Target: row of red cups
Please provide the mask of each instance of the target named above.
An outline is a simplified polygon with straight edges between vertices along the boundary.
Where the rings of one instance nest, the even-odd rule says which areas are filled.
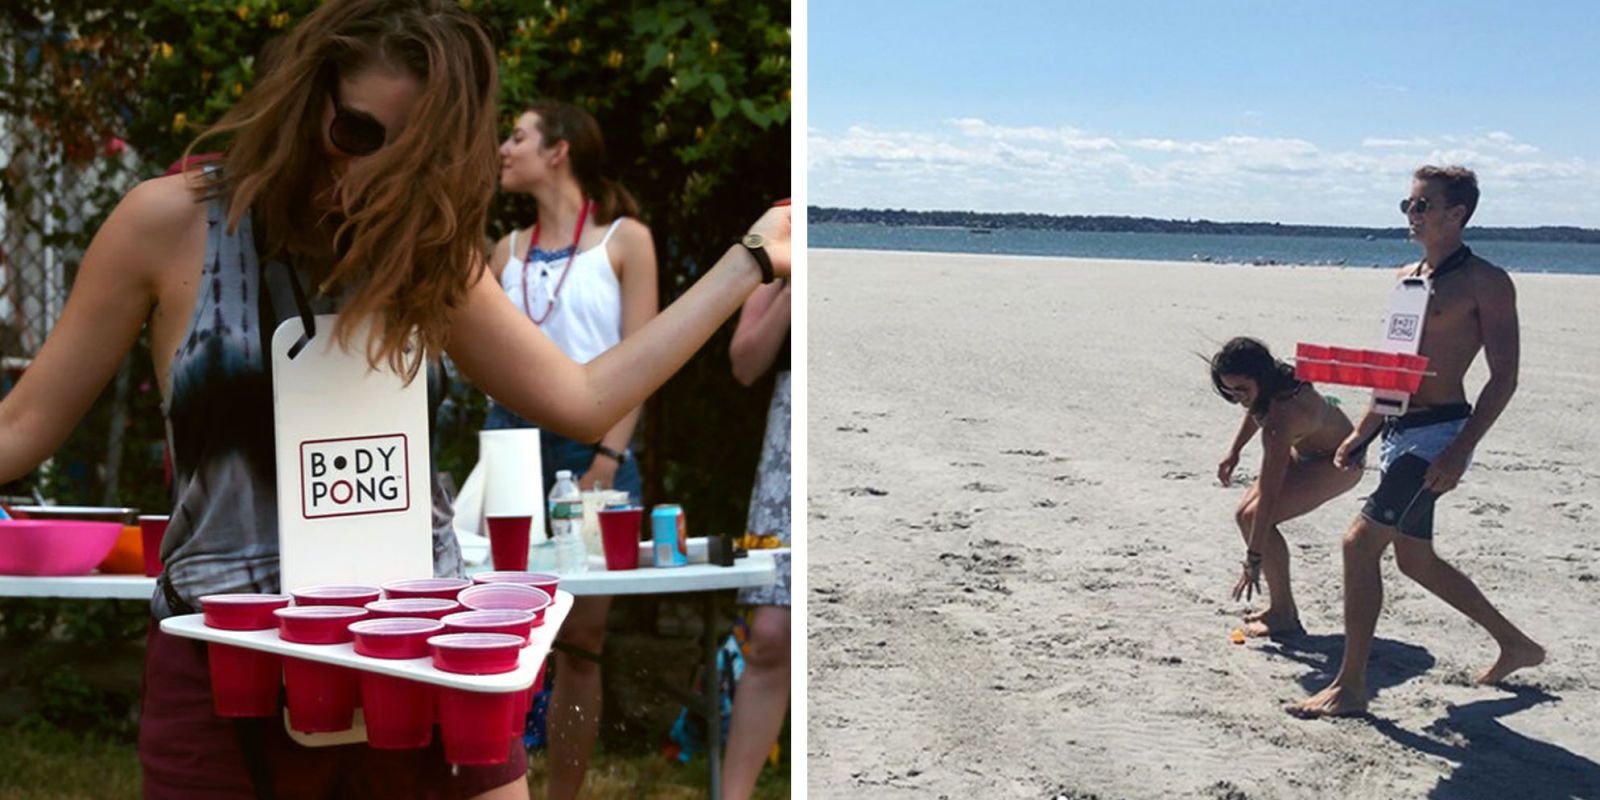
[[[421,579],[385,584],[381,601],[376,587],[354,585],[311,587],[288,596],[251,594],[213,595],[200,598],[206,626],[228,630],[278,630],[283,641],[319,645],[353,642],[356,654],[379,659],[431,658],[434,669],[457,674],[485,675],[513,671],[534,627],[541,625],[555,589],[556,577],[537,573],[483,575],[479,585],[453,579]],[[308,733],[348,730],[358,703],[364,710],[369,745],[383,749],[424,748],[431,740],[433,723],[439,722],[448,761],[459,764],[502,763],[509,753],[509,736],[520,735],[534,689],[507,693],[485,693],[442,687],[375,673],[233,646],[209,644],[215,711],[222,717],[276,716],[280,681],[286,690],[291,728]],[[542,665],[533,687],[542,683]]]

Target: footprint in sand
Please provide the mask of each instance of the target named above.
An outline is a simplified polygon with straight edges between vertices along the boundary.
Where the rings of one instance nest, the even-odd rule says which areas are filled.
[[[955,417],[954,421],[966,424],[980,424],[987,421],[985,419],[973,417],[962,416],[960,417]]]
[[[1048,455],[1047,451],[1035,449],[1007,449],[1000,452],[1005,455],[1019,455],[1031,457],[1043,457]]]
[[[983,493],[998,493],[1006,491],[1004,487],[996,485],[979,482],[972,482],[963,486],[963,489]]]
[[[1041,499],[1033,502],[1033,506],[1037,508],[1054,508],[1059,505],[1056,501],[1049,499]]]
[[[1189,480],[1199,477],[1197,473],[1182,471],[1169,471],[1160,476],[1165,480]]]
[[[1481,516],[1485,514],[1505,514],[1511,510],[1510,506],[1505,504],[1488,502],[1490,503],[1481,503],[1469,511],[1470,515]]]
[[[888,494],[887,490],[884,490],[868,486],[870,487],[851,487],[841,490],[843,492],[853,497],[866,495],[864,496],[882,497]]]
[[[869,429],[863,426],[845,425],[835,427],[837,431],[841,432],[864,433],[868,433]]]
[[[1580,522],[1589,516],[1593,508],[1588,502],[1573,502],[1563,501],[1550,504],[1551,507],[1560,511],[1562,515],[1575,522]]]

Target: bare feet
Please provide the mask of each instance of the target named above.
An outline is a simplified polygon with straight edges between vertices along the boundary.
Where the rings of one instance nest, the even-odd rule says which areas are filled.
[[[1295,611],[1280,613],[1268,609],[1262,612],[1248,616],[1243,629],[1247,636],[1255,638],[1275,636],[1285,634],[1303,633],[1304,629]]]
[[[1249,612],[1242,617],[1245,622],[1255,622],[1260,620],[1272,611],[1271,607]]]
[[[1522,642],[1508,647],[1502,647],[1500,655],[1494,664],[1478,675],[1476,682],[1481,685],[1489,685],[1499,683],[1515,671],[1520,669],[1539,665],[1545,660],[1546,654],[1543,648],[1531,640],[1526,639]]]
[[[1306,700],[1285,706],[1285,711],[1294,716],[1307,719],[1356,715],[1366,712],[1368,700],[1365,690],[1346,688],[1335,682]]]

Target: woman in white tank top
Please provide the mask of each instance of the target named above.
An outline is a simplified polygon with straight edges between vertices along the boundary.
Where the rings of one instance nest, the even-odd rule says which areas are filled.
[[[497,244],[490,263],[512,304],[523,310],[564,353],[585,364],[651,320],[658,311],[657,268],[651,232],[638,219],[637,204],[623,187],[601,176],[605,149],[598,124],[587,112],[567,103],[540,100],[523,113],[500,150],[502,190],[532,195],[537,213],[527,228],[512,231]],[[601,693],[599,665],[557,651],[554,689],[549,702],[550,798],[575,797],[581,785],[598,728]],[[578,442],[543,430],[541,438],[545,488],[553,484],[555,470],[570,469],[586,491],[598,485],[627,491],[639,502],[642,487],[639,472],[628,446],[640,413],[636,408],[597,442]],[[610,597],[579,597],[558,638],[590,653],[601,652]],[[529,423],[492,401],[485,428],[532,427]]]

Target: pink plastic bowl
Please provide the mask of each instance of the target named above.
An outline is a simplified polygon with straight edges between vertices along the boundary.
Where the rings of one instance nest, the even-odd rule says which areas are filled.
[[[451,578],[424,578],[394,581],[383,585],[383,591],[386,598],[393,599],[418,598],[435,598],[455,600],[459,591],[473,585],[471,580]]]
[[[354,638],[354,651],[358,654],[374,658],[391,659],[410,659],[427,657],[429,653],[427,639],[443,632],[445,628],[443,623],[437,620],[420,618],[388,618],[364,620],[350,624],[349,629]]]
[[[364,608],[367,603],[379,600],[381,596],[380,587],[355,584],[330,584],[302,588],[291,592],[297,606],[348,606]]]
[[[365,609],[337,606],[299,606],[278,609],[273,612],[277,620],[280,639],[285,641],[304,644],[337,644],[351,641],[350,624],[366,617],[368,613]]]
[[[86,574],[92,571],[111,551],[122,531],[122,524],[115,522],[95,522],[68,520],[19,519],[15,520],[0,520],[0,574],[43,576],[61,576]]]
[[[542,625],[545,611],[553,602],[552,596],[543,590],[530,585],[510,583],[490,583],[478,585],[462,591],[458,598],[461,605],[472,610],[518,610],[531,612],[535,615],[534,626]]]
[[[367,604],[366,609],[376,618],[417,617],[433,619],[440,619],[444,616],[461,610],[461,606],[457,601],[438,598],[407,598],[375,601]]]
[[[516,669],[520,652],[524,642],[523,638],[515,635],[495,633],[458,633],[437,635],[428,639],[434,667],[442,671],[459,674],[482,675],[505,673]]]
[[[526,647],[537,616],[533,612],[509,609],[458,612],[447,616],[442,621],[449,633],[501,633],[515,635],[523,639]]]
[[[289,605],[291,599],[288,595],[254,594],[208,594],[199,598],[204,616],[204,623],[209,627],[225,630],[243,631],[272,629],[278,626],[273,612]]]

